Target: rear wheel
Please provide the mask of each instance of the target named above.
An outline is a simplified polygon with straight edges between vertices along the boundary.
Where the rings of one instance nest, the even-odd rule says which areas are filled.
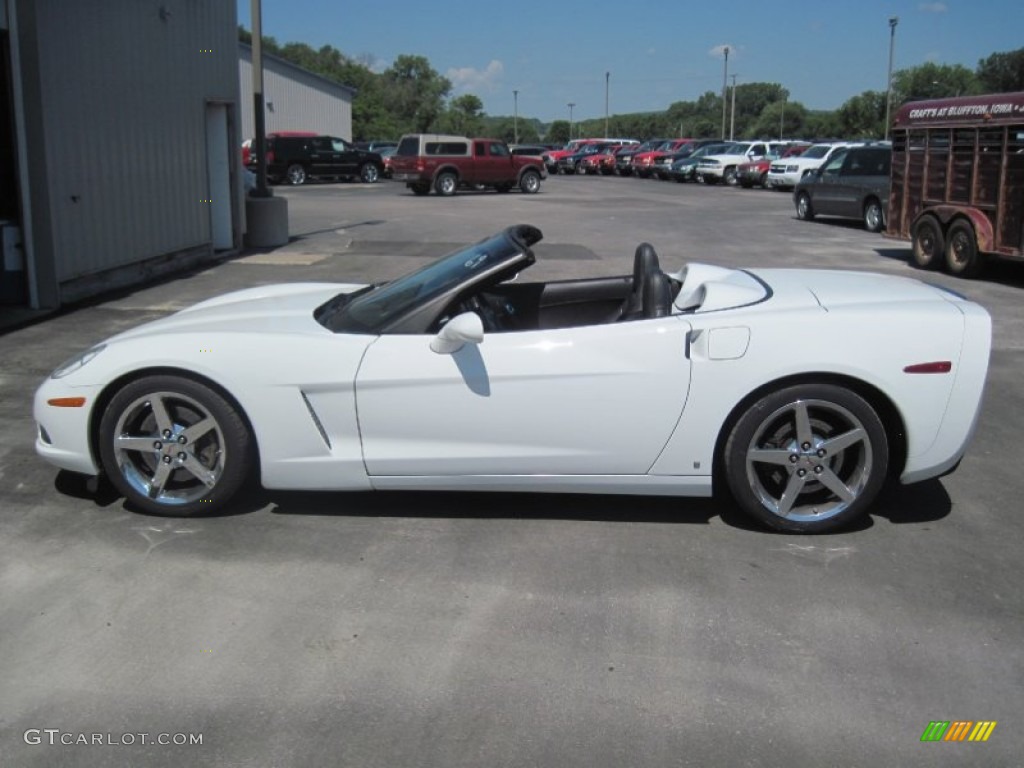
[[[884,226],[884,217],[880,202],[876,199],[872,198],[866,202],[863,213],[864,224],[867,231],[874,233],[880,232]]]
[[[809,221],[814,218],[814,212],[809,195],[805,191],[798,194],[796,202],[796,209],[797,217],[802,220]]]
[[[300,164],[295,163],[289,166],[286,171],[286,178],[289,184],[294,185],[301,185],[305,183],[307,179],[307,174],[305,168]]]
[[[945,246],[942,229],[937,219],[929,215],[921,218],[914,227],[912,235],[912,257],[915,264],[921,269],[935,269],[940,265],[944,252]]]
[[[737,503],[752,517],[777,530],[795,533],[820,533],[844,526],[863,516],[883,486],[888,466],[888,444],[881,420],[870,404],[851,390],[831,384],[808,384],[789,387],[761,397],[740,416],[725,445],[724,468],[728,485]]]
[[[226,505],[237,493],[254,466],[252,440],[244,421],[233,405],[212,389],[193,380],[171,375],[144,377],[127,385],[114,395],[104,411],[99,428],[99,452],[104,473],[128,501],[148,513],[169,516],[187,516],[216,511]]]
[[[438,175],[435,181],[435,189],[439,195],[446,196],[451,196],[455,194],[457,188],[458,182],[456,175],[448,170]]]
[[[958,220],[951,225],[948,231],[945,249],[946,267],[951,274],[966,278],[974,277],[980,272],[982,265],[982,256],[978,251],[975,233],[971,224],[964,220]]]

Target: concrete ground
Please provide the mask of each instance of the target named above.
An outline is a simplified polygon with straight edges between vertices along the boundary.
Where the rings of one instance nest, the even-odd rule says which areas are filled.
[[[327,184],[277,191],[289,199],[293,242],[91,304],[0,337],[0,766],[488,766],[842,766],[1021,765],[1024,700],[1021,436],[1024,407],[1024,267],[1002,264],[977,282],[924,274],[907,265],[908,247],[842,222],[797,222],[788,194],[617,178],[556,177],[538,195],[466,193],[451,199],[413,197],[399,184]],[[925,277],[957,289],[988,308],[994,319],[994,347],[985,408],[973,446],[955,475],[888,493],[859,530],[812,538],[765,533],[715,501],[617,497],[417,493],[329,494],[264,492],[233,516],[173,520],[125,511],[122,500],[51,468],[34,455],[31,398],[35,387],[61,360],[107,335],[228,290],[278,281],[388,279],[460,244],[523,221],[546,232],[531,278],[627,273],[638,241],[653,242],[666,269],[690,259],[734,265],[843,267]],[[998,721],[988,743],[921,743],[922,732],[932,720]],[[144,744],[164,734],[202,735],[202,745]]]

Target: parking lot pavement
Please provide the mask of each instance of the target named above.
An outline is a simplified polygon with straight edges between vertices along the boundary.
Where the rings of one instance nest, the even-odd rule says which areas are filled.
[[[289,199],[292,242],[92,304],[0,337],[0,766],[203,765],[502,766],[1019,765],[1024,704],[1021,546],[1024,337],[1024,269],[1002,264],[976,282],[924,274],[909,266],[907,247],[847,224],[796,221],[789,194],[616,178],[554,177],[538,195],[474,193],[416,199],[399,184],[327,184],[277,191]],[[693,260],[739,265],[867,269],[934,280],[968,295],[993,313],[995,340],[985,408],[972,449],[953,476],[887,493],[866,526],[842,534],[805,538],[756,531],[726,505],[712,500],[530,495],[260,493],[235,515],[183,521],[129,513],[111,494],[54,471],[34,456],[31,399],[35,386],[62,359],[104,336],[227,290],[282,280],[385,280],[457,245],[518,222],[537,224],[546,234],[530,278],[627,273],[638,242],[654,243],[667,270]],[[933,721],[998,721],[986,744],[921,743],[922,732]],[[199,746],[142,744],[164,734],[202,735]],[[104,744],[71,744],[83,735],[102,734]]]

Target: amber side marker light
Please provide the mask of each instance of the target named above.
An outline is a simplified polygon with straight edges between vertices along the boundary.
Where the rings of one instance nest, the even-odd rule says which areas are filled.
[[[941,374],[948,373],[952,370],[952,365],[951,361],[936,361],[925,363],[915,364],[906,366],[903,370],[905,373],[916,374]]]
[[[74,407],[72,408],[82,407],[86,401],[86,397],[64,397],[60,398],[52,398],[47,401],[48,405],[59,407]]]

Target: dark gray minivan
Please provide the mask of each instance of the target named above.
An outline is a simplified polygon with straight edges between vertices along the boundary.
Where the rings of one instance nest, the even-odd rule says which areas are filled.
[[[806,175],[794,188],[793,197],[798,219],[811,220],[817,215],[861,219],[867,231],[878,232],[885,228],[885,216],[889,195],[892,149],[888,143],[862,146],[853,146],[837,152],[824,166]]]

